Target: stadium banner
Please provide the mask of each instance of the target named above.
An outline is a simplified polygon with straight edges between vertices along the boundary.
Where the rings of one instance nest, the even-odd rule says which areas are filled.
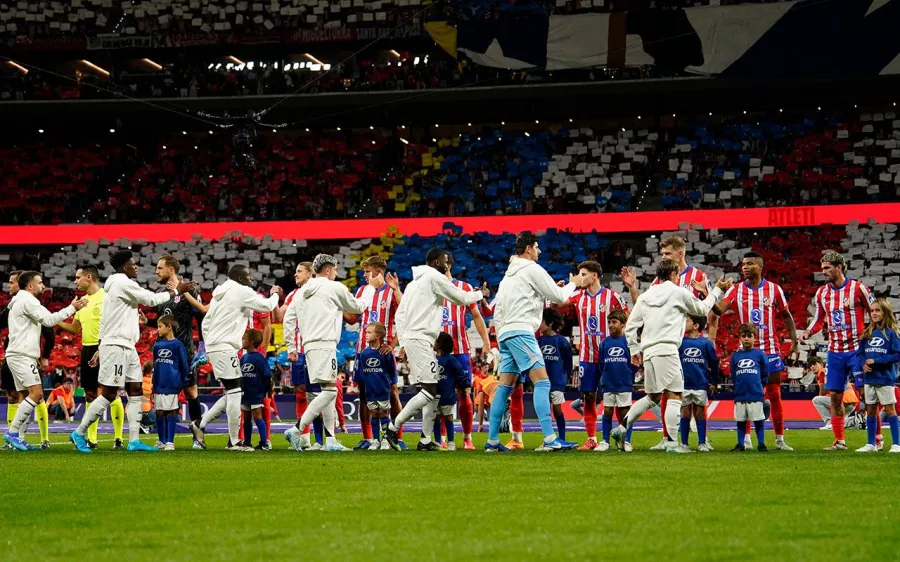
[[[90,241],[100,242],[124,239],[151,243],[171,241],[190,241],[196,236],[206,239],[271,236],[276,239],[327,240],[377,238],[391,230],[408,235],[432,236],[448,232],[467,234],[482,232],[493,234],[517,233],[526,230],[544,230],[553,228],[578,233],[641,233],[695,229],[749,229],[846,225],[852,222],[900,223],[900,203],[872,203],[866,204],[795,207],[765,207],[742,209],[627,212],[616,213],[409,218],[348,219],[330,220],[146,224],[84,224],[29,226],[0,226],[0,239],[7,245],[81,244]]]
[[[384,38],[403,39],[422,36],[422,25],[412,23],[393,28],[375,27],[300,29],[284,30],[280,32],[251,34],[198,32],[194,33],[174,33],[160,34],[153,37],[152,43],[154,47],[178,48],[219,45],[257,45],[300,44],[365,41],[371,41]]]
[[[86,48],[86,37],[64,34],[50,36],[40,37],[18,36],[10,40],[8,44],[11,49],[23,51],[49,51],[80,50]]]
[[[87,50],[97,50],[101,49],[106,50],[126,49],[135,48],[147,48],[153,46],[153,39],[149,36],[126,36],[115,34],[101,34],[94,37],[90,37],[87,42]]]
[[[637,66],[653,64],[667,71],[746,79],[800,79],[810,77],[874,76],[900,73],[900,48],[897,43],[895,25],[900,19],[900,3],[889,1],[836,1],[803,0],[794,2],[758,3],[678,9],[647,9],[608,14],[550,15],[507,20],[460,21],[454,38],[446,33],[445,22],[429,23],[426,28],[441,31],[432,38],[455,58],[460,52],[479,65],[512,69],[543,68],[550,70],[604,66]]]

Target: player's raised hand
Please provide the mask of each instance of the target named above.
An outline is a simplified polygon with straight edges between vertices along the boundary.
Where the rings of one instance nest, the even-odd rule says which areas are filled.
[[[88,302],[87,297],[81,297],[73,300],[71,304],[76,310],[80,310],[87,306]]]
[[[270,290],[270,296],[273,295],[279,295],[279,296],[283,294],[283,290],[280,286],[274,285]]]
[[[489,299],[491,295],[491,290],[487,282],[483,282],[482,286],[481,287],[482,295],[483,293],[485,299]]]
[[[704,296],[704,297],[708,295],[708,287],[706,283],[702,281],[693,280],[690,285],[698,292]]]
[[[139,310],[139,325],[146,325],[148,321],[148,320],[146,316],[143,311]]]
[[[569,282],[574,284],[575,286],[580,288],[583,287],[584,281],[585,280],[584,276],[580,274],[570,274],[569,278]],[[563,286],[565,285],[560,285]]]
[[[724,292],[731,288],[733,284],[733,280],[724,276],[716,282],[716,287],[717,287]]]
[[[393,273],[389,272],[385,274],[385,281],[391,289],[395,290],[399,290],[399,280],[397,275]]]
[[[173,289],[177,294],[183,294],[189,292],[193,290],[197,287],[197,283],[194,281],[189,281],[183,280],[176,284]]]
[[[630,288],[634,287],[637,281],[637,277],[635,268],[631,267],[622,267],[620,272],[620,276],[622,280],[626,287]]]

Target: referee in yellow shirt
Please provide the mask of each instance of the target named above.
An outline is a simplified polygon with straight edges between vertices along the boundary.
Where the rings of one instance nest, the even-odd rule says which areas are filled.
[[[77,312],[72,323],[63,323],[58,326],[63,330],[73,334],[82,333],[82,344],[80,368],[81,384],[85,392],[85,411],[98,396],[99,364],[91,362],[99,347],[99,334],[105,291],[99,286],[99,271],[95,266],[87,265],[76,270],[75,281],[76,289],[86,293],[89,304]],[[118,396],[110,405],[110,416],[113,423],[115,438],[114,449],[123,449],[124,406]],[[87,440],[91,448],[96,448],[98,441],[98,422],[95,421],[88,430]]]

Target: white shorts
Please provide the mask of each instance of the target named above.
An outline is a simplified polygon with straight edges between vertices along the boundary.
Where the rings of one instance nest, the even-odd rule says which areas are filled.
[[[885,385],[869,385],[864,385],[865,399],[865,404],[872,404],[891,405],[896,403],[896,399],[893,386]]]
[[[734,402],[734,420],[740,422],[749,420],[754,421],[761,421],[765,419],[763,404],[762,402]]]
[[[632,404],[632,392],[620,392],[618,393],[603,393],[603,398],[602,402],[604,407],[630,407]]]
[[[156,410],[161,411],[175,411],[179,410],[178,398],[178,394],[154,394],[154,401]]]
[[[99,346],[99,370],[98,381],[100,385],[112,388],[123,388],[126,383],[140,383],[144,380],[140,359],[135,348],[111,344]]]
[[[445,405],[439,406],[439,414],[446,416],[455,416],[455,411],[456,405],[450,404],[452,405]]]
[[[666,390],[672,392],[681,393],[684,388],[683,373],[679,355],[663,355],[644,359],[644,389],[646,394],[659,394]]]
[[[21,392],[32,386],[38,385],[42,385],[39,373],[37,360],[23,355],[14,354],[6,356],[6,363],[12,374],[15,383],[16,391]]]
[[[564,392],[560,391],[550,391],[550,401],[552,405],[560,405],[565,403],[565,397]]]
[[[311,384],[334,384],[337,378],[337,369],[336,350],[332,349],[312,349],[305,352],[309,379]]]
[[[691,405],[708,406],[708,392],[705,390],[684,390],[682,401],[682,405]]]
[[[256,409],[263,408],[263,404],[256,404],[252,405],[241,405],[241,410],[247,412],[249,412]]]
[[[439,375],[437,361],[433,346],[426,341],[413,339],[401,342],[401,346],[404,348],[409,366],[410,371],[409,378],[411,384],[437,384]]]
[[[367,401],[367,406],[370,411],[378,410],[389,411],[390,409],[390,400],[381,400],[377,401]]]
[[[208,351],[207,355],[209,362],[212,366],[214,376],[220,380],[232,380],[241,378],[240,364],[236,351]]]

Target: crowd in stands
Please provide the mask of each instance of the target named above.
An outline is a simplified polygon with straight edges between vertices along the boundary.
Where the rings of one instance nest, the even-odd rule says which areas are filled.
[[[229,133],[177,135],[133,147],[111,135],[102,141],[57,146],[31,144],[0,149],[0,220],[4,224],[115,223],[232,220],[278,220],[372,216],[402,217],[628,211],[653,209],[730,208],[897,200],[900,178],[900,121],[892,111],[834,117],[740,116],[717,123],[693,121],[667,128],[633,125],[605,131],[576,124],[519,126],[474,126],[443,133],[449,126],[414,133],[410,129],[256,133],[248,168]]]

